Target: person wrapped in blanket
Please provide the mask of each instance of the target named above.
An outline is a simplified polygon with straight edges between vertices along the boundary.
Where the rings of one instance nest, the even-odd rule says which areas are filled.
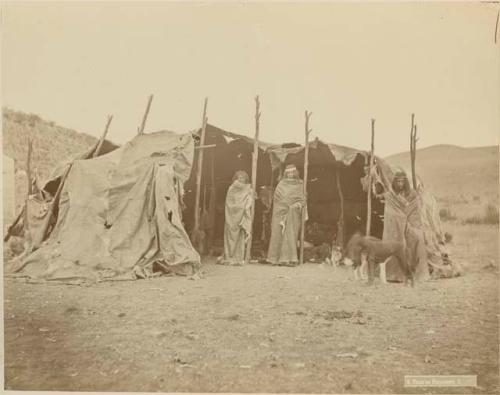
[[[427,258],[419,200],[419,195],[410,185],[407,175],[402,169],[398,169],[394,174],[392,184],[390,189],[385,191],[384,196],[385,205],[384,214],[384,227],[382,240],[387,241],[406,241],[408,256],[416,280],[425,280],[429,278],[429,269],[427,263]],[[398,266],[395,262],[389,261],[386,268],[387,281],[404,281],[404,275]]]
[[[245,171],[239,170],[235,174],[226,196],[225,207],[224,247],[224,254],[217,263],[229,265],[241,265],[245,263],[245,256],[248,242],[252,227],[251,219],[252,201],[254,195],[249,180],[249,176]]]
[[[271,224],[271,233],[268,251],[267,262],[274,265],[295,266],[299,263],[297,252],[297,242],[301,225],[302,210],[306,208],[306,201],[303,190],[303,181],[300,179],[298,171],[294,165],[287,165],[284,172],[284,176],[278,184],[275,190],[273,200],[273,210]]]
[[[421,281],[430,278],[445,278],[463,275],[463,268],[461,264],[450,259],[448,251],[445,245],[446,241],[440,223],[436,200],[429,192],[424,189],[422,181],[417,175],[417,191],[411,188],[408,178],[404,170],[399,168],[395,171],[390,190],[386,190],[380,178],[376,183],[375,196],[383,200],[385,204],[383,241],[405,241],[408,248],[408,258],[414,270],[415,279]],[[405,277],[394,261],[389,261],[386,268],[387,281],[403,281]]]

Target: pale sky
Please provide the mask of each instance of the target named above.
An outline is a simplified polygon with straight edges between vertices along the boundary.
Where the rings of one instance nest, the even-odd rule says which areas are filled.
[[[261,140],[274,143],[304,140],[304,110],[312,111],[312,138],[368,150],[370,143],[370,118],[376,118],[376,153],[382,156],[408,150],[411,112],[416,114],[420,147],[441,144],[477,146],[498,144],[500,125],[500,32],[496,46],[494,36],[498,4],[396,3],[391,4],[345,3],[129,3],[2,3],[2,104],[13,109],[35,113],[58,124],[97,136],[101,134],[108,114],[115,115],[108,138],[121,144],[136,135],[149,93],[155,94],[145,132],[166,129],[183,132],[200,127],[204,96],[209,96],[208,121],[228,131],[254,136],[254,95],[261,96]]]

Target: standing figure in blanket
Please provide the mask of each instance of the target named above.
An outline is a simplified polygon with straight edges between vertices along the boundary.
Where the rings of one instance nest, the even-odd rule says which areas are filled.
[[[232,183],[227,192],[225,206],[224,248],[224,256],[218,262],[222,264],[233,265],[242,265],[245,261],[246,250],[251,247],[247,245],[252,230],[251,213],[254,195],[249,180],[248,174],[244,171],[240,170],[235,173]]]
[[[303,181],[300,179],[298,171],[294,165],[287,165],[282,179],[278,184],[274,193],[273,202],[273,211],[271,223],[271,234],[268,251],[267,261],[274,265],[296,266],[299,262],[297,252],[297,242],[301,225],[302,210],[306,210],[306,201],[303,190]]]

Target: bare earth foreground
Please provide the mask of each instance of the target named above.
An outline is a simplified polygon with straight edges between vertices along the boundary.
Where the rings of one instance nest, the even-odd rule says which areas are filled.
[[[397,284],[368,286],[353,281],[350,270],[312,264],[292,268],[251,265],[243,267],[227,267],[206,264],[204,279],[194,280],[177,277],[82,286],[30,284],[5,278],[5,389],[33,390],[216,392],[431,393],[499,393],[499,373],[498,228],[481,226],[448,226],[454,235],[453,258],[467,264],[465,277],[421,283],[413,289]],[[456,374],[478,375],[478,388],[408,388],[403,385],[403,375]]]

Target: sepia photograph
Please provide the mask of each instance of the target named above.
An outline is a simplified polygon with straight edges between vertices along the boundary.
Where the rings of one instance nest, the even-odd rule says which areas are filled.
[[[500,1],[392,1],[163,1],[1,1],[1,50],[3,271],[2,276],[2,391],[173,393],[346,394],[500,394],[499,266]]]

